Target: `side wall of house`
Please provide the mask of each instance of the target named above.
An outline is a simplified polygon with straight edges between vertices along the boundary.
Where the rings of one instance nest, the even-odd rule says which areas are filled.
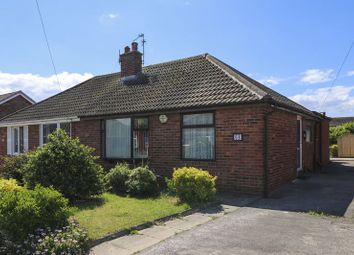
[[[327,119],[323,119],[321,122],[321,129],[322,127],[321,138],[322,142],[321,143],[322,146],[321,151],[321,157],[322,161],[321,164],[323,165],[327,165],[329,162],[329,122],[331,122]]]
[[[28,106],[32,104],[27,100],[21,96],[18,96],[0,105],[0,119],[10,114]]]
[[[297,139],[297,115],[286,111],[275,110],[274,112],[269,115],[268,126],[268,186],[270,192],[275,190],[281,185],[296,178],[297,171],[296,171]]]

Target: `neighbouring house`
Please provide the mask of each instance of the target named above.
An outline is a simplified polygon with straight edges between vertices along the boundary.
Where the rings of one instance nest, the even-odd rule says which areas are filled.
[[[205,169],[218,176],[217,183],[219,189],[226,191],[267,194],[287,182],[294,179],[301,170],[315,170],[329,162],[328,139],[329,119],[323,114],[311,111],[252,79],[214,57],[208,54],[200,55],[168,62],[142,67],[142,55],[138,50],[138,44],[133,42],[131,50],[128,45],[120,56],[121,72],[96,76],[67,90],[12,115],[0,121],[0,155],[11,154],[33,149],[47,142],[47,135],[59,128],[66,130],[72,137],[79,137],[81,142],[94,148],[102,164],[108,168],[121,161],[126,161],[137,164],[142,162],[147,163],[160,175],[170,176],[174,168],[187,165]],[[24,133],[23,150],[17,148],[13,131],[19,128]]]
[[[354,117],[332,117],[330,123],[330,127],[333,127],[341,125],[346,123],[353,122],[354,122]]]
[[[0,119],[1,119],[10,114],[29,106],[35,103],[35,101],[31,99],[31,98],[21,91],[15,91],[17,92],[13,92],[0,95]]]

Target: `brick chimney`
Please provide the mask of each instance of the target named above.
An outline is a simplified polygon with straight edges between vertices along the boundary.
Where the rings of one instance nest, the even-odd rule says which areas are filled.
[[[120,55],[119,62],[120,60],[121,68],[121,77],[122,79],[131,78],[142,75],[142,53],[138,51],[138,43],[134,41],[131,45],[131,50],[127,45],[124,49],[124,53]]]

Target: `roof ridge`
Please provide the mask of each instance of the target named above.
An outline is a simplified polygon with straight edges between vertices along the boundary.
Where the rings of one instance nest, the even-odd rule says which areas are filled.
[[[228,65],[222,61],[215,57],[209,54],[207,54],[206,59],[212,63],[213,64],[217,66],[222,70],[230,77],[255,94],[261,99],[265,97],[268,93],[248,81],[245,77],[241,76],[242,81],[240,81],[239,77],[235,77],[234,72],[235,74],[235,70],[238,72],[238,75],[243,74],[235,69],[233,68],[232,68]]]
[[[209,54],[207,53],[202,53],[204,54],[200,54],[192,56],[176,59],[167,61],[154,64],[149,65],[147,66],[142,67],[144,68],[153,67],[163,65],[181,62],[194,59],[201,58],[207,58],[205,57]]]

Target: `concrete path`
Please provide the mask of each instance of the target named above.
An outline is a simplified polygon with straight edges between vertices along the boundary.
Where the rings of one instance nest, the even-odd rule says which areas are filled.
[[[243,196],[237,197],[223,196],[222,199],[225,203],[215,207],[209,208],[182,218],[177,218],[151,227],[140,231],[134,234],[118,238],[114,240],[103,243],[92,248],[90,252],[91,255],[114,255],[112,254],[123,255],[134,254],[177,234],[191,229],[195,227],[221,217],[227,214],[235,211],[241,207],[254,201],[260,198],[253,196]]]
[[[330,166],[320,173],[311,176],[305,180],[298,180],[282,188],[276,192],[268,199],[261,199],[252,204],[212,221],[168,239],[145,250],[138,254],[145,255],[166,255],[171,254],[190,255],[209,254],[213,255],[222,254],[339,254],[354,254],[354,220],[353,216],[354,174],[354,161],[342,161],[334,161]],[[310,215],[308,211],[316,211],[339,216],[326,217]]]

